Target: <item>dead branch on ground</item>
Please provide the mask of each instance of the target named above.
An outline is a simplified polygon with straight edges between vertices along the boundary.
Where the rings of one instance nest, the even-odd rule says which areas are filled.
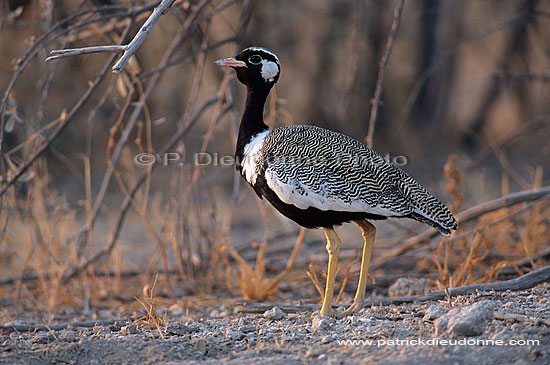
[[[441,300],[446,298],[473,294],[490,291],[501,292],[509,290],[514,291],[524,290],[532,288],[544,282],[550,282],[550,265],[533,271],[525,275],[509,280],[499,282],[476,284],[436,291],[423,295],[399,297],[378,298],[365,301],[362,307],[366,307],[380,305],[392,305],[408,303],[416,303]],[[289,305],[285,304],[265,303],[248,303],[244,302],[235,304],[243,307],[238,310],[243,313],[262,313],[276,306],[285,312],[292,313],[315,311],[320,309],[320,305],[314,304]],[[338,305],[333,305],[333,307],[344,307],[348,304],[340,304]]]
[[[64,330],[70,328],[92,328],[96,326],[100,326],[109,325],[117,323],[123,324],[128,322],[128,320],[123,318],[117,319],[99,320],[93,321],[89,321],[66,323],[59,324],[39,325],[30,325],[16,324],[10,325],[0,326],[0,331],[13,332],[28,332],[49,331],[53,330],[54,331]]]

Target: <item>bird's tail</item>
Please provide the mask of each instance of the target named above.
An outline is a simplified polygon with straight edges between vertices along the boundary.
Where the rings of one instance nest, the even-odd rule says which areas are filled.
[[[447,236],[451,234],[451,231],[457,229],[457,222],[450,210],[440,201],[428,192],[422,187],[423,193],[418,192],[412,197],[411,201],[413,208],[413,212],[410,214],[410,218],[430,225],[442,234]]]
[[[428,224],[434,228],[443,235],[447,236],[450,235],[452,230],[456,230],[457,226],[457,223],[451,213],[450,217],[453,221],[449,220],[443,223],[427,217],[421,214],[417,213],[410,213],[409,217],[420,222]]]

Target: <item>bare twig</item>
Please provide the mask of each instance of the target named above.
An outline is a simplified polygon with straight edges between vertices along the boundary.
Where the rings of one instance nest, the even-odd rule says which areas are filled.
[[[118,74],[143,42],[149,33],[152,28],[158,20],[162,15],[166,14],[167,10],[172,6],[175,0],[163,0],[155,10],[140,29],[138,33],[127,46],[122,57],[117,62],[112,69],[114,73]]]
[[[550,266],[546,266],[519,277],[509,280],[499,282],[476,284],[436,291],[424,295],[397,297],[378,298],[371,300],[366,300],[362,307],[367,307],[375,305],[381,305],[425,302],[445,299],[447,296],[452,297],[474,294],[479,292],[488,291],[502,292],[509,290],[518,291],[532,288],[535,286],[544,282],[550,282]],[[277,306],[286,312],[299,312],[319,310],[320,306],[316,304],[291,305],[268,303],[245,303],[235,303],[243,307],[238,311],[249,313],[260,313]],[[338,307],[345,307],[347,304],[332,305]]]
[[[127,46],[123,45],[109,45],[105,46],[97,46],[78,48],[67,49],[57,50],[53,50],[49,53],[52,55],[45,60],[49,61],[66,57],[86,54],[97,53],[117,53],[126,50]]]
[[[9,96],[13,89],[16,82],[31,62],[41,51],[58,38],[73,31],[91,24],[113,18],[128,17],[132,18],[152,9],[154,5],[147,5],[133,10],[125,6],[107,6],[99,7],[74,14],[60,21],[52,27],[45,33],[37,39],[24,55],[16,63],[16,70],[4,93],[4,96],[0,105],[0,149],[3,145],[4,135],[5,114],[9,99]],[[66,26],[76,19],[94,13],[100,13],[104,11],[114,11],[116,10],[127,10],[123,13],[119,13],[107,14],[97,18],[84,21],[74,25]],[[131,24],[125,24],[126,29]],[[58,30],[59,32],[54,35]]]
[[[536,133],[538,129],[547,125],[550,123],[550,115],[544,115],[538,117],[531,121],[527,122],[516,131],[516,133],[504,139],[483,147],[477,152],[475,157],[467,166],[465,170],[468,172],[475,168],[484,160],[489,156],[491,151],[493,151],[492,146],[496,146],[501,149],[508,148],[515,143],[518,143],[521,138],[529,138],[532,133]]]
[[[112,68],[113,73],[118,74],[141,45],[149,33],[160,17],[166,13],[176,0],[162,0],[160,4],[156,7],[150,16],[142,26],[131,42],[126,45],[118,45],[96,46],[72,49],[56,50],[51,51],[51,56],[45,60],[48,61],[78,55],[94,53],[109,53],[125,51],[125,52]]]
[[[368,132],[366,140],[368,146],[372,147],[373,143],[373,138],[379,103],[381,98],[382,86],[385,72],[389,59],[395,36],[399,27],[404,0],[400,0],[394,9],[393,15],[393,19],[390,33],[386,42],[384,53],[380,62],[378,76],[375,90],[373,98],[371,101],[371,110],[370,114]]]
[[[489,146],[498,160],[504,172],[511,176],[517,183],[521,185],[522,189],[528,189],[531,185],[528,181],[515,170],[509,161],[505,154],[499,146],[490,139],[488,139]]]

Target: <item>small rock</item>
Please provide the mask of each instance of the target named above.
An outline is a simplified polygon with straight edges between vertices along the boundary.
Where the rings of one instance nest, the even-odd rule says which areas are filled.
[[[250,348],[256,345],[256,339],[252,336],[248,336],[247,339],[247,344],[249,348]]]
[[[223,305],[219,307],[219,315],[223,318],[227,317],[231,314],[231,310],[227,306]]]
[[[319,349],[310,349],[306,351],[305,356],[307,358],[316,357],[322,354],[322,351]]]
[[[167,332],[170,334],[180,336],[181,336],[194,331],[191,328],[184,324],[180,323],[175,323],[167,326]]]
[[[428,321],[432,321],[439,318],[443,315],[445,314],[445,312],[442,305],[438,303],[434,304],[433,304],[427,309],[423,318],[423,320]]]
[[[61,341],[68,342],[75,342],[79,340],[78,334],[73,331],[65,331],[67,332],[62,332],[58,335],[58,339]]]
[[[317,316],[313,319],[312,324],[312,329],[315,331],[321,330],[325,330],[329,328],[330,324],[329,320],[325,318],[318,316]]]
[[[464,336],[473,336],[482,334],[485,327],[493,318],[493,304],[487,301],[479,302],[467,307],[457,308],[453,309],[446,314],[437,319],[435,323],[436,331],[436,335],[446,332]]]
[[[171,313],[171,315],[177,316],[185,314],[185,309],[181,307],[181,306],[177,304],[174,304],[168,308]]]
[[[211,318],[221,318],[222,316],[220,312],[216,309],[214,309],[210,311],[209,316]]]
[[[257,328],[255,326],[249,325],[244,325],[240,327],[240,330],[245,333],[247,333],[256,332]]]
[[[373,321],[373,319],[369,317],[368,317],[356,315],[353,316],[349,316],[344,319],[348,324],[352,325],[356,324],[360,325]]]
[[[533,349],[529,354],[529,359],[532,361],[536,360],[537,358],[541,357],[542,353],[537,349]]]
[[[426,279],[404,278],[398,278],[388,289],[388,294],[390,297],[407,296],[416,295],[425,293],[428,287],[428,283]]]
[[[43,334],[38,334],[33,337],[31,341],[34,343],[39,344],[46,344],[51,342],[55,340],[55,337],[50,333],[41,333]]]
[[[321,339],[321,343],[326,344],[333,341],[333,337],[328,335],[326,336],[325,336]]]
[[[137,328],[134,324],[129,324],[129,325],[121,327],[120,332],[122,333],[120,334],[127,335],[136,334],[139,332]]]
[[[203,339],[198,339],[194,346],[194,349],[199,352],[203,354],[206,354],[206,341]]]
[[[268,319],[275,320],[279,320],[283,318],[284,316],[284,312],[278,307],[276,306],[270,309],[265,312],[264,313],[264,317]]]
[[[196,332],[200,331],[201,327],[201,325],[199,323],[195,322],[189,322],[185,324],[188,328],[190,332]]]
[[[241,331],[236,329],[228,328],[227,328],[225,336],[233,341],[238,341],[244,338],[245,336],[245,334]]]

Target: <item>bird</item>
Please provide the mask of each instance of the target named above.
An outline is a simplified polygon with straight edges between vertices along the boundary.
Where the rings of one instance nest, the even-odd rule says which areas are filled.
[[[295,125],[270,129],[263,120],[264,106],[271,89],[279,79],[281,66],[278,56],[268,49],[261,47],[248,47],[239,52],[237,56],[214,61],[216,65],[234,68],[238,81],[246,86],[247,92],[245,105],[237,136],[235,156],[236,168],[261,199],[265,199],[280,213],[301,226],[312,229],[323,228],[326,239],[326,249],[329,255],[325,291],[320,313],[322,317],[333,316],[332,304],[336,271],[341,243],[334,227],[353,221],[361,231],[364,242],[358,285],[352,304],[338,316],[347,316],[360,309],[365,299],[368,269],[377,230],[371,221],[389,218],[407,218],[428,224],[444,235],[450,235],[452,231],[457,229],[457,222],[447,207],[398,166],[368,146],[344,134],[312,125]]]

